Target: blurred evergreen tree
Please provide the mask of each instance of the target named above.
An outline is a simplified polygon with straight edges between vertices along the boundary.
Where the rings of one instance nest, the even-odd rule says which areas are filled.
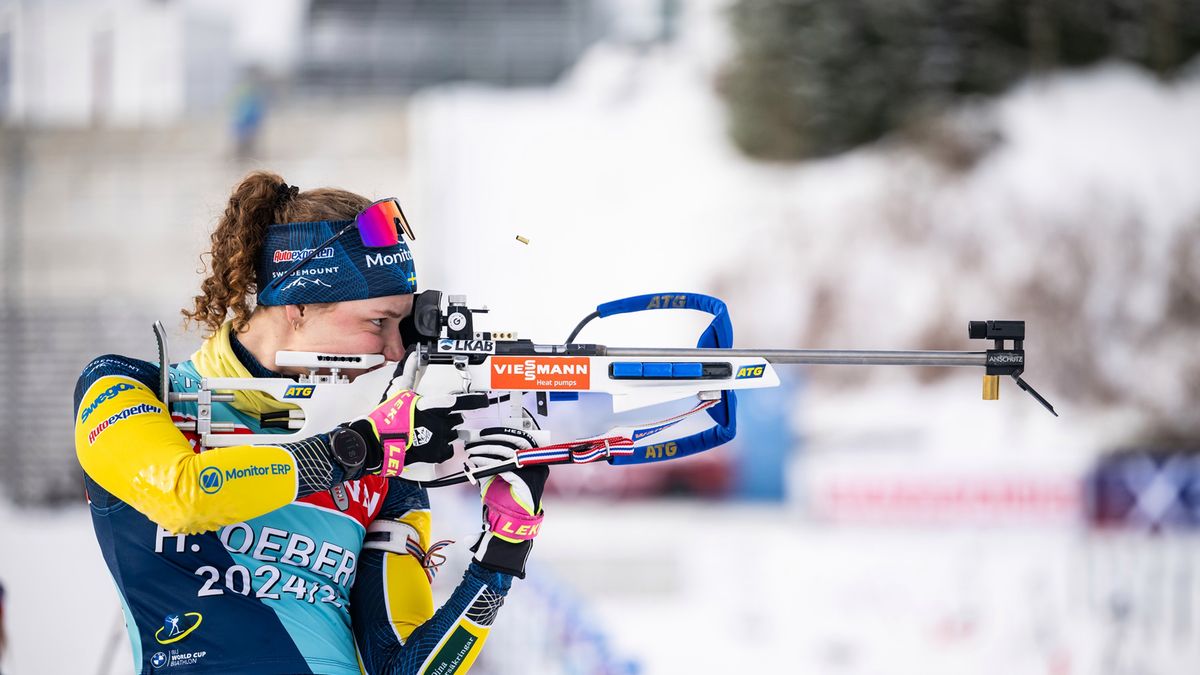
[[[718,87],[729,108],[731,136],[749,156],[771,160],[792,160],[834,154],[877,139],[890,131],[968,96],[998,94],[1027,74],[1056,68],[1085,66],[1108,58],[1131,61],[1169,78],[1200,51],[1200,0],[736,0],[729,11],[738,51],[719,78]]]

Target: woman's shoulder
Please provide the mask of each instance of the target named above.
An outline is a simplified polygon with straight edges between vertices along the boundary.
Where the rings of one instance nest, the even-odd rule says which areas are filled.
[[[93,359],[83,369],[76,385],[74,397],[75,408],[78,409],[81,400],[91,386],[102,378],[113,376],[131,378],[153,390],[157,390],[160,373],[159,364],[116,354],[106,354]]]

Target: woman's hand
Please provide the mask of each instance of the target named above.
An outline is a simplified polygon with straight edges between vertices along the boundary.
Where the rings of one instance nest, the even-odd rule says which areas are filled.
[[[360,434],[367,441],[368,449],[364,473],[381,473],[386,476],[399,475],[405,465],[419,462],[438,463],[445,461],[453,455],[453,442],[457,437],[457,427],[464,422],[462,411],[486,408],[489,404],[486,393],[451,394],[435,396],[420,396],[411,390],[415,383],[416,355],[410,352],[397,367],[398,374],[391,381],[381,404],[367,416],[351,422],[349,426]]]
[[[483,503],[483,521],[481,534],[472,548],[475,561],[486,568],[524,578],[526,560],[543,520],[541,501],[549,471],[547,466],[529,466],[487,477],[480,481],[481,496]],[[473,469],[480,469],[513,459],[518,451],[538,446],[530,435],[518,429],[497,427],[483,430],[478,441],[467,444],[468,462]]]

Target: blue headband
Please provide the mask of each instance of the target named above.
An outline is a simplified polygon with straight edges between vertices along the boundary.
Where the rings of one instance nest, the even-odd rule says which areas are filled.
[[[415,270],[411,252],[402,237],[397,245],[384,248],[366,248],[357,232],[347,232],[319,251],[302,267],[291,274],[278,286],[271,288],[269,284],[307,253],[353,221],[321,221],[302,223],[273,224],[269,227],[256,268],[259,305],[270,306],[293,304],[327,303],[415,293],[417,289]]]

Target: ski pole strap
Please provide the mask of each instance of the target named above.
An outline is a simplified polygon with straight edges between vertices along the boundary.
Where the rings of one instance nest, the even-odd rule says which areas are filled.
[[[676,292],[640,295],[601,304],[595,309],[600,318],[618,314],[663,309],[688,309],[705,312],[714,317],[702,333],[696,346],[702,348],[731,348],[733,344],[733,331],[727,307],[722,300],[708,295]],[[612,464],[633,464],[672,459],[697,453],[724,444],[736,436],[736,394],[732,391],[723,391],[719,403],[706,408],[715,426],[674,441],[677,449],[673,455],[666,457],[645,451],[649,446],[636,447],[634,452],[610,459]]]

